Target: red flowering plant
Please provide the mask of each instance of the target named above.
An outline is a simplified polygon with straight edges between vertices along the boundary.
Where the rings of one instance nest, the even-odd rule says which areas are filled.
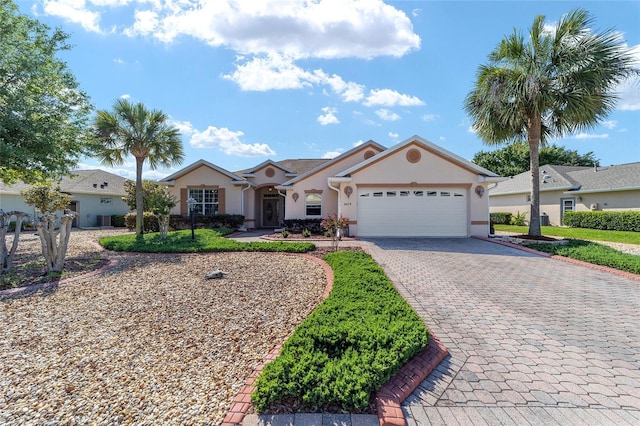
[[[342,235],[342,229],[347,228],[349,219],[347,217],[339,216],[335,213],[331,213],[327,217],[321,221],[321,225],[327,234],[328,233],[332,240],[332,250],[337,252],[339,241]]]

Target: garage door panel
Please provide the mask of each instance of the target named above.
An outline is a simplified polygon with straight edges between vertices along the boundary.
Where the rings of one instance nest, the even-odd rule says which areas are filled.
[[[358,235],[363,236],[467,236],[467,192],[465,188],[426,188],[422,189],[410,188],[402,189],[391,188],[387,189],[363,190],[358,191]]]

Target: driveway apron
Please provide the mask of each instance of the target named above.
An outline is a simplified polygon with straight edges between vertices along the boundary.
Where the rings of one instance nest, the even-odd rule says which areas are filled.
[[[367,246],[372,256],[383,267],[398,289],[450,351],[450,355],[416,390],[402,405],[408,424],[599,424],[640,424],[640,282],[475,239],[373,239]]]

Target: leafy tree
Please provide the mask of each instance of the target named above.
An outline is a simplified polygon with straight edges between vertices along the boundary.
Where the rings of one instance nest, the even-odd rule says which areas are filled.
[[[550,31],[544,16],[536,16],[527,38],[515,29],[513,34],[504,38],[488,57],[489,62],[479,67],[475,86],[465,99],[465,109],[472,119],[474,129],[486,144],[497,145],[526,139],[529,146],[532,190],[529,231],[530,236],[541,236],[539,209],[539,147],[550,139],[592,127],[614,109],[617,98],[613,89],[628,76],[639,71],[633,69],[634,59],[617,32],[610,29],[597,34],[590,30],[593,20],[585,10],[577,9],[561,18],[554,29]]]
[[[42,215],[36,223],[36,228],[42,244],[42,251],[45,258],[45,264],[47,273],[62,271],[70,237],[72,222],[77,214],[66,208],[70,202],[70,196],[61,192],[59,186],[55,188],[47,185],[36,185],[28,189],[21,192],[27,204],[35,207]],[[56,223],[57,217],[55,213],[60,210],[63,210],[63,214],[60,220],[60,226],[59,231],[56,231]]]
[[[20,14],[14,0],[0,0],[0,179],[9,184],[21,180],[28,183],[34,183],[68,174],[82,155],[87,153],[88,139],[84,137],[91,107],[87,95],[80,90],[77,82],[64,61],[56,57],[59,52],[68,50],[72,47],[67,43],[68,35],[58,29],[52,30],[47,26],[25,15]]]
[[[161,239],[166,239],[169,226],[170,210],[177,205],[178,199],[169,192],[168,188],[156,184],[155,190],[150,193],[148,201],[150,210],[158,219],[160,233]]]
[[[475,154],[472,161],[478,165],[494,172],[502,176],[513,176],[525,172],[529,170],[530,160],[529,144],[519,141],[494,151],[481,151]],[[564,147],[553,144],[553,145],[541,147],[539,153],[539,164],[563,165],[568,166],[588,166],[599,165],[599,160],[595,158],[594,153],[579,154],[577,150],[569,150]]]
[[[155,169],[160,166],[167,167],[182,163],[184,156],[179,130],[168,122],[168,116],[159,110],[149,110],[141,103],[131,103],[123,98],[115,101],[112,111],[99,110],[93,124],[96,156],[100,159],[102,163],[111,166],[122,165],[129,154],[136,158],[136,234],[138,238],[142,238],[143,230],[143,214],[144,210],[143,197],[142,171],[144,162],[148,160],[151,169]]]
[[[163,187],[152,180],[144,179],[142,183],[143,203],[143,210],[146,212],[151,210],[149,201],[155,192],[162,189]],[[122,199],[128,206],[131,211],[136,210],[136,182],[132,180],[125,180],[124,189],[127,195]]]

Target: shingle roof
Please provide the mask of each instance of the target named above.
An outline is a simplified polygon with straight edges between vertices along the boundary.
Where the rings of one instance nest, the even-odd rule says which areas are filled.
[[[596,168],[589,167],[546,165],[540,166],[540,192],[561,190],[574,192],[603,191],[617,190],[633,188],[640,189],[640,162]],[[531,191],[530,172],[526,171],[496,185],[489,190],[490,196],[522,193],[527,193]]]
[[[330,160],[328,159],[287,159],[279,161],[274,161],[268,160],[257,166],[233,172],[235,174],[241,177],[245,174],[247,174],[259,169],[266,164],[271,163],[282,168],[283,169],[288,172],[292,172],[299,175],[304,173]]]
[[[60,181],[60,187],[63,192],[74,194],[96,194],[116,196],[125,196],[124,184],[127,179],[123,177],[98,169],[92,170],[77,170],[72,172],[72,176],[65,176]],[[7,185],[0,181],[0,192],[12,194],[18,194],[23,190],[30,188],[32,186],[20,181],[10,186]]]

